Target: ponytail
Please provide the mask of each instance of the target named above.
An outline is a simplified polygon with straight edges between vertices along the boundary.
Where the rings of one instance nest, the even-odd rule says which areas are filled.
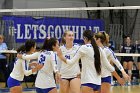
[[[102,33],[104,37],[104,40],[103,45],[108,46],[109,46],[109,42],[107,37],[109,37],[109,35],[105,32]]]
[[[94,54],[95,61],[94,62],[95,67],[96,71],[100,76],[101,72],[101,68],[100,55],[99,49],[93,37],[93,32],[90,30],[86,30],[83,32],[83,36],[87,38],[87,39],[91,41],[91,45],[93,46]]]
[[[95,62],[94,63],[96,71],[100,76],[101,72],[101,68],[100,55],[99,49],[93,37],[91,40],[91,43],[93,47],[95,54],[94,53]]]

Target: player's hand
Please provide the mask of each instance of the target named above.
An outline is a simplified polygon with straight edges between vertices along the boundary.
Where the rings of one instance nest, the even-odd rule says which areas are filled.
[[[37,67],[37,70],[43,69],[41,68],[45,65],[41,64],[37,64],[36,69]]]
[[[29,64],[30,67],[35,66],[35,67],[39,64],[37,62],[33,62]]]
[[[57,49],[57,55],[63,62],[67,63],[66,60],[65,56],[64,58],[62,52],[60,49]]]
[[[81,78],[81,73],[78,73],[77,76],[77,78]]]
[[[128,74],[124,73],[122,74],[125,81],[131,81],[131,80]]]
[[[125,84],[125,80],[121,78],[120,78],[117,80],[120,85],[124,85]]]
[[[59,84],[59,83],[61,79],[61,74],[58,72],[56,72],[55,75],[55,79],[57,84]]]

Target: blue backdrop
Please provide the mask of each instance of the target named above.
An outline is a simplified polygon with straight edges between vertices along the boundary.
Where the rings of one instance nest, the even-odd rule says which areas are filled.
[[[99,19],[97,20],[88,19],[74,18],[65,18],[51,17],[35,18],[34,18],[30,16],[25,17],[21,16],[3,16],[3,20],[5,20],[6,27],[6,31],[11,31],[7,29],[12,28],[12,30],[13,32],[14,30],[14,34],[16,42],[24,42],[28,39],[33,39],[37,41],[35,42],[41,42],[48,36],[55,37],[59,39],[61,39],[62,35],[63,35],[64,31],[69,30],[73,31],[75,36],[75,42],[80,43],[82,40],[83,39],[82,34],[84,30],[89,29],[93,31],[104,31],[104,21]],[[7,20],[11,20],[13,24],[14,25],[9,25],[9,21]]]

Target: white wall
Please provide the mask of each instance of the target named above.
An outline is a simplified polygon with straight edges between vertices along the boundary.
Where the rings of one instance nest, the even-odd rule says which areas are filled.
[[[132,6],[134,5],[135,6],[139,5],[138,6],[140,5],[140,0],[103,0],[104,3],[110,2],[112,4],[116,6],[121,5],[119,4],[125,3],[125,5]]]
[[[66,8],[73,7],[85,7],[86,5],[84,1],[85,0],[70,0],[72,1],[68,0],[13,0],[13,8],[17,9],[22,8],[26,8],[24,9],[29,8],[63,8],[68,7]],[[39,15],[37,16],[44,15],[50,16],[65,17],[78,17],[87,18],[87,11],[70,11],[72,12],[66,11],[68,12],[29,12],[15,13],[21,15],[27,14],[30,15]],[[95,5],[95,2],[98,0],[89,0],[87,1],[91,3],[88,3],[92,5],[90,6]]]
[[[6,0],[0,0],[0,9],[2,9],[4,4],[4,1]]]
[[[13,0],[13,4],[14,8],[47,8],[62,7],[80,7],[85,6],[85,4],[84,0]],[[86,0],[90,2],[92,1],[93,2],[97,1],[95,0]]]

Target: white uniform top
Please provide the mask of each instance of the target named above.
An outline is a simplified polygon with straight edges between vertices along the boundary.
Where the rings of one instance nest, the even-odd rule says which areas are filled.
[[[57,56],[54,52],[50,51],[45,51],[41,52],[40,56],[38,58],[38,62],[42,64],[44,64],[43,68],[39,70],[36,78],[35,85],[37,88],[41,88],[44,89],[54,87],[56,87],[54,76],[53,72],[54,72],[58,71],[57,67],[57,63],[56,56]]]
[[[27,76],[31,75],[32,74],[32,70],[28,70],[29,64],[29,59],[28,61],[26,60],[21,59],[17,59],[14,64],[14,67],[10,75],[11,77],[17,80],[22,81],[23,81],[24,75]]]
[[[61,62],[61,69],[60,67],[61,78],[73,78],[78,76],[76,75],[80,73],[80,71],[79,62],[78,64],[79,60],[75,60],[77,61],[73,64],[67,64],[63,62]],[[65,45],[61,46],[60,48],[64,57],[68,59],[69,59],[73,58],[80,46],[78,44],[74,44],[72,48],[68,50]]]
[[[106,54],[107,58],[110,64],[110,60],[111,61],[118,67],[120,71],[124,70],[121,64],[118,60],[114,54],[114,52],[110,49],[108,47],[104,47],[103,49]],[[103,65],[102,77],[106,77],[111,76],[110,70],[109,72],[108,69],[106,69]]]
[[[93,48],[91,44],[85,44],[87,45],[82,45],[78,51],[77,52],[75,56],[70,60],[67,59],[67,64],[75,64],[73,63],[78,61],[76,60],[79,60],[81,57],[82,67],[81,80],[81,84],[89,83],[98,84],[96,85],[101,85],[101,75],[98,75],[95,68],[94,61],[95,60],[94,55],[95,54]],[[104,52],[101,48],[99,48],[100,52],[101,64],[102,65],[106,66],[109,70],[111,72],[113,72],[115,70],[109,63]]]
[[[22,59],[29,60],[33,59],[37,59],[41,52],[36,52],[30,55],[22,55]]]
[[[38,55],[39,57],[41,52],[36,52],[30,55],[22,55],[22,58],[28,60],[34,59],[38,59]],[[60,58],[59,60],[58,56],[56,56],[57,64],[57,68],[60,72],[61,65]],[[57,54],[57,52],[55,52],[53,53]]]

